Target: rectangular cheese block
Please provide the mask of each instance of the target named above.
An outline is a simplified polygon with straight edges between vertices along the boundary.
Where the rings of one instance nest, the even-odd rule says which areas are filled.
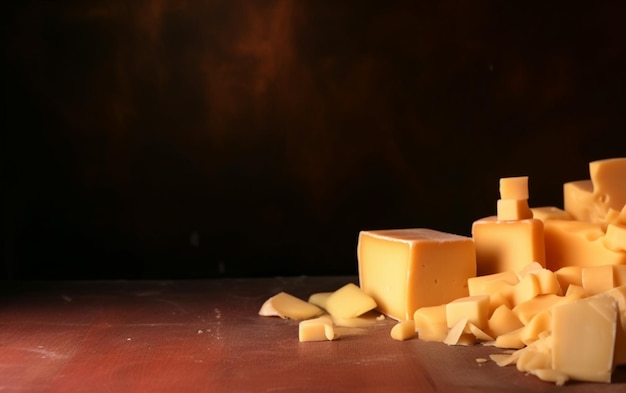
[[[609,264],[626,264],[626,252],[610,250],[604,246],[603,241],[604,234],[600,224],[588,222],[567,220],[548,220],[544,224],[546,267],[552,271],[556,271],[565,266],[589,266]]]
[[[375,300],[379,311],[398,320],[412,319],[415,311],[421,307],[442,305],[454,299],[468,295],[467,279],[476,275],[476,257],[474,243],[471,238],[429,229],[418,228],[387,230],[363,231],[359,234],[357,250],[359,277],[361,289]]]
[[[477,274],[482,275],[510,271],[518,272],[531,262],[537,262],[545,267],[544,229],[542,221],[535,219],[529,219],[514,221],[499,221],[495,215],[475,221],[472,226],[472,235],[475,244],[476,252]]]
[[[573,379],[581,381],[601,382],[610,383],[614,365],[614,349],[617,324],[617,304],[615,298],[602,294],[579,300],[572,303],[555,306],[552,310],[552,335],[553,339],[552,362],[552,368],[566,374]]]

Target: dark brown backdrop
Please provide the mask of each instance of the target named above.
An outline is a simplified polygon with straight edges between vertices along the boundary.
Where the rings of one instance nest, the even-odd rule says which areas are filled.
[[[557,6],[537,2],[313,1],[96,0],[55,2],[21,1],[8,7],[4,59],[6,125],[3,132],[3,276],[17,278],[168,278],[356,273],[355,247],[358,230],[397,227],[426,227],[469,235],[472,220],[494,213],[499,176],[530,175],[531,205],[562,205],[562,182],[587,178],[590,160],[626,155],[624,110],[626,9],[623,2],[566,2]]]

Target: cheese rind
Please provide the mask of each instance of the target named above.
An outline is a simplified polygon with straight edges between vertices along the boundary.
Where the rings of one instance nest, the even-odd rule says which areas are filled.
[[[440,305],[459,297],[468,296],[467,279],[476,275],[476,257],[474,243],[471,238],[429,229],[418,228],[392,230],[364,231],[360,232],[357,250],[359,270],[359,279],[362,290],[376,301],[379,311],[399,320],[407,320],[412,318],[415,311],[420,307]]]

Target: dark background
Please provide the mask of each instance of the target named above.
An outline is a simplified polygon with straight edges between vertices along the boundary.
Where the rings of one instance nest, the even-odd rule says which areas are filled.
[[[2,278],[28,279],[191,278],[237,276],[356,274],[356,242],[359,229],[422,227],[469,235],[473,219],[494,214],[500,176],[530,175],[531,206],[562,205],[562,183],[588,178],[588,161],[625,155],[626,9],[625,2],[409,2],[284,0],[270,1],[95,0],[91,1],[22,1],[6,6],[4,70],[6,124],[2,131],[3,207]]]

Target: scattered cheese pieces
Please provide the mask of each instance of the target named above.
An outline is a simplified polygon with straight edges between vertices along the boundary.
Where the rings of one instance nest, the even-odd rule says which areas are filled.
[[[271,297],[264,303],[259,311],[259,315],[264,316],[277,316],[286,319],[286,318],[299,320],[308,319],[322,314],[323,311],[318,307],[310,303],[304,301],[285,292],[281,292],[276,295]]]

